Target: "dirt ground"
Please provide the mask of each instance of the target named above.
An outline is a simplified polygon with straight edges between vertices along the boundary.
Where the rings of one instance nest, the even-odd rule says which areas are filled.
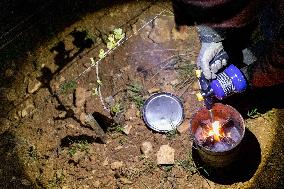
[[[169,2],[130,1],[130,2],[113,5],[86,14],[40,44],[34,49],[12,59],[4,59],[5,65],[1,76],[5,81],[5,85],[1,86],[0,151],[1,162],[0,169],[0,188],[60,188],[64,189],[107,188],[139,189],[182,188],[284,188],[284,122],[283,99],[281,99],[282,87],[251,91],[232,97],[224,102],[236,108],[245,118],[246,130],[244,154],[241,160],[228,170],[213,169],[199,163],[188,131],[190,118],[204,104],[197,101],[195,94],[199,91],[195,73],[195,60],[200,47],[195,27],[189,27],[183,32],[178,32],[174,26],[174,19]],[[181,126],[175,131],[164,134],[155,132],[147,127],[141,118],[141,109],[144,100],[157,92],[170,92],[181,98],[185,112],[185,119]],[[91,58],[98,62],[100,49],[107,51],[108,36],[117,28],[121,28],[126,37],[121,44],[96,64],[92,64]],[[167,145],[174,149],[174,165],[157,165],[157,153],[162,145]],[[92,115],[94,120],[85,119],[87,115]],[[145,151],[145,143],[149,145]]]

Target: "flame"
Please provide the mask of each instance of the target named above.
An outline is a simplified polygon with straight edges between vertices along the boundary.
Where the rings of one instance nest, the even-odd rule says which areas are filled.
[[[221,129],[222,127],[219,121],[214,121],[212,124],[212,128],[209,130],[208,135],[209,136],[213,136],[214,140],[216,141],[220,141],[220,137],[221,137],[225,134],[223,133],[222,133]]]

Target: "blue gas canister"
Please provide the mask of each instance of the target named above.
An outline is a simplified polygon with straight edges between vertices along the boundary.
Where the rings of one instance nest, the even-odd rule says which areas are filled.
[[[198,75],[201,92],[201,93],[197,94],[198,99],[200,100],[204,100],[205,101],[205,105],[210,109],[210,107],[213,103],[213,97],[215,97],[220,100],[221,100],[234,93],[240,93],[247,89],[247,83],[246,79],[244,75],[235,65],[231,64],[229,66],[225,68],[222,72],[218,73],[216,79],[211,80],[207,80],[204,75],[200,72]],[[226,52],[222,51],[211,61],[214,62],[217,60],[227,59],[228,61],[228,56]]]
[[[210,84],[211,87],[213,91],[212,91],[216,98],[218,98],[220,100],[221,100],[226,97],[233,93],[240,93],[247,89],[247,83],[245,78],[243,74],[237,67],[232,64],[231,64],[222,72],[218,74],[217,73],[217,78],[211,81]]]

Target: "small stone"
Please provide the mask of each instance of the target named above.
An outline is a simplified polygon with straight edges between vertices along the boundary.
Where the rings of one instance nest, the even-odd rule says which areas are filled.
[[[136,33],[135,34],[134,26],[133,24],[132,28],[134,35],[140,34],[138,35],[144,40],[150,43],[154,42],[149,38],[149,37],[150,32],[152,31],[152,27],[148,24],[147,25],[146,21],[142,19],[138,19],[138,20],[135,24]],[[140,32],[138,31],[141,26],[146,26],[143,28],[143,32]]]
[[[151,142],[146,141],[144,142],[143,142],[140,149],[142,153],[143,153],[146,158],[149,157],[149,156],[153,149],[153,147],[151,143]]]
[[[160,88],[156,87],[149,89],[148,92],[149,93],[151,94],[156,93],[160,91]]]
[[[103,166],[107,166],[109,163],[108,157],[107,156],[103,163]]]
[[[5,77],[9,77],[13,76],[14,72],[12,69],[7,69],[5,72]]]
[[[115,161],[117,162],[113,162],[111,165],[111,169],[114,170],[121,168],[125,165],[124,164],[122,161]]]
[[[174,156],[175,150],[168,145],[162,145],[157,153],[157,164],[160,165],[170,165],[174,164]]]
[[[69,187],[65,185],[66,186],[62,186],[62,189],[69,189]]]
[[[131,104],[131,107],[127,109],[127,110],[124,114],[125,120],[133,120],[136,116],[137,109],[134,104],[133,107]]]
[[[137,26],[138,25],[134,24],[130,27],[132,27],[133,34],[136,35],[138,34]]]
[[[23,110],[21,111],[20,112],[20,116],[23,118],[32,113],[32,112],[35,108],[33,103],[29,101],[27,101]]]
[[[89,189],[91,187],[88,185],[82,185],[77,188],[79,189]]]
[[[29,94],[32,94],[38,90],[41,86],[42,85],[41,82],[34,78],[35,79],[29,79],[28,86],[27,85],[27,90]]]
[[[59,113],[58,116],[60,118],[65,118],[67,114],[67,112],[65,111],[63,111]]]
[[[109,96],[104,99],[106,104],[107,104],[108,107],[113,107],[115,104],[115,98],[114,100],[113,96]]]
[[[180,80],[176,79],[172,81],[171,80],[171,85],[175,86],[176,85],[180,82],[178,81]]]
[[[155,42],[156,43],[162,43],[170,41],[171,37],[170,23],[169,22],[167,19],[160,18],[156,18],[154,22],[154,26],[149,36],[149,38]]]
[[[75,106],[78,108],[82,107],[83,106],[84,106],[86,99],[86,89],[85,89],[81,87],[77,87],[76,89],[75,96]]]
[[[175,91],[173,88],[173,86],[168,84],[169,85],[165,85],[163,88],[163,91],[171,93],[174,93]]]
[[[67,128],[76,129],[77,127],[75,125],[71,124],[67,124],[66,126]]]
[[[20,112],[20,116],[23,118],[27,116],[28,114],[28,113],[25,109]]]
[[[9,120],[5,118],[0,118],[1,127],[0,128],[0,134],[4,133],[5,131],[9,129],[10,125],[11,124]],[[0,177],[1,175],[1,168],[0,170]]]
[[[191,122],[187,119],[185,119],[181,125],[177,127],[177,130],[180,134],[188,132],[190,123]]]
[[[123,133],[126,133],[124,134],[129,135],[130,131],[132,127],[132,125],[130,124],[126,124],[123,128]]]
[[[22,179],[21,182],[22,184],[26,186],[30,186],[31,184],[31,182],[30,181],[26,179]]]
[[[124,114],[125,118],[125,120],[134,120],[132,119],[136,118],[138,109],[136,108],[135,104],[131,104],[131,105]]]
[[[82,124],[85,124],[86,122],[86,118],[87,114],[83,112],[84,113],[81,113],[79,118]]]
[[[128,5],[127,4],[123,6],[122,11],[124,13],[126,13],[128,10]]]
[[[120,182],[123,184],[133,184],[131,183],[133,182],[128,179],[124,177],[122,177],[121,179],[120,177]]]
[[[66,79],[64,78],[66,77],[60,76],[59,81],[59,83],[64,83]]]
[[[14,101],[18,99],[18,97],[15,89],[10,89],[6,95],[7,100],[10,101]]]
[[[78,162],[85,157],[86,153],[87,152],[82,151],[84,152],[79,151],[75,151],[77,152],[73,155],[72,160],[75,160],[73,161]]]
[[[93,181],[93,185],[95,188],[99,188],[101,184],[99,180],[98,180],[94,182]]]
[[[115,150],[119,150],[123,148],[123,146],[121,145],[118,146],[113,149]]]

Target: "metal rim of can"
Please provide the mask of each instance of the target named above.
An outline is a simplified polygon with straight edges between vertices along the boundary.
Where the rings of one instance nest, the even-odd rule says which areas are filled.
[[[165,92],[160,92],[162,93],[156,93],[151,96],[144,102],[142,112],[142,116],[145,123],[148,127],[155,131],[160,132],[168,132],[174,129],[175,129],[183,122],[184,118],[184,109],[183,104],[179,98],[180,97],[175,96],[174,94]],[[171,129],[164,129],[163,126],[158,126],[152,125],[149,121],[149,120],[146,115],[147,115],[147,108],[151,102],[159,97],[163,97],[161,96],[167,97],[172,100],[174,100],[180,109],[181,113],[180,118],[175,125],[172,125]]]
[[[245,122],[241,114],[233,107],[227,104],[217,103],[214,104],[218,106],[223,106],[229,108],[233,111],[237,113],[239,117],[241,122],[242,132],[240,133],[241,137],[241,139],[230,149],[225,151],[219,152],[214,152],[207,149],[201,146],[197,140],[194,133],[193,134],[192,127],[192,122],[194,117],[201,111],[205,109],[205,107],[202,107],[200,108],[191,116],[189,128],[189,134],[193,141],[196,146],[197,144],[197,148],[198,148],[203,151],[210,155],[223,154],[229,153],[235,149],[236,148],[238,148],[241,143],[242,142],[245,135],[245,129],[246,131]]]

